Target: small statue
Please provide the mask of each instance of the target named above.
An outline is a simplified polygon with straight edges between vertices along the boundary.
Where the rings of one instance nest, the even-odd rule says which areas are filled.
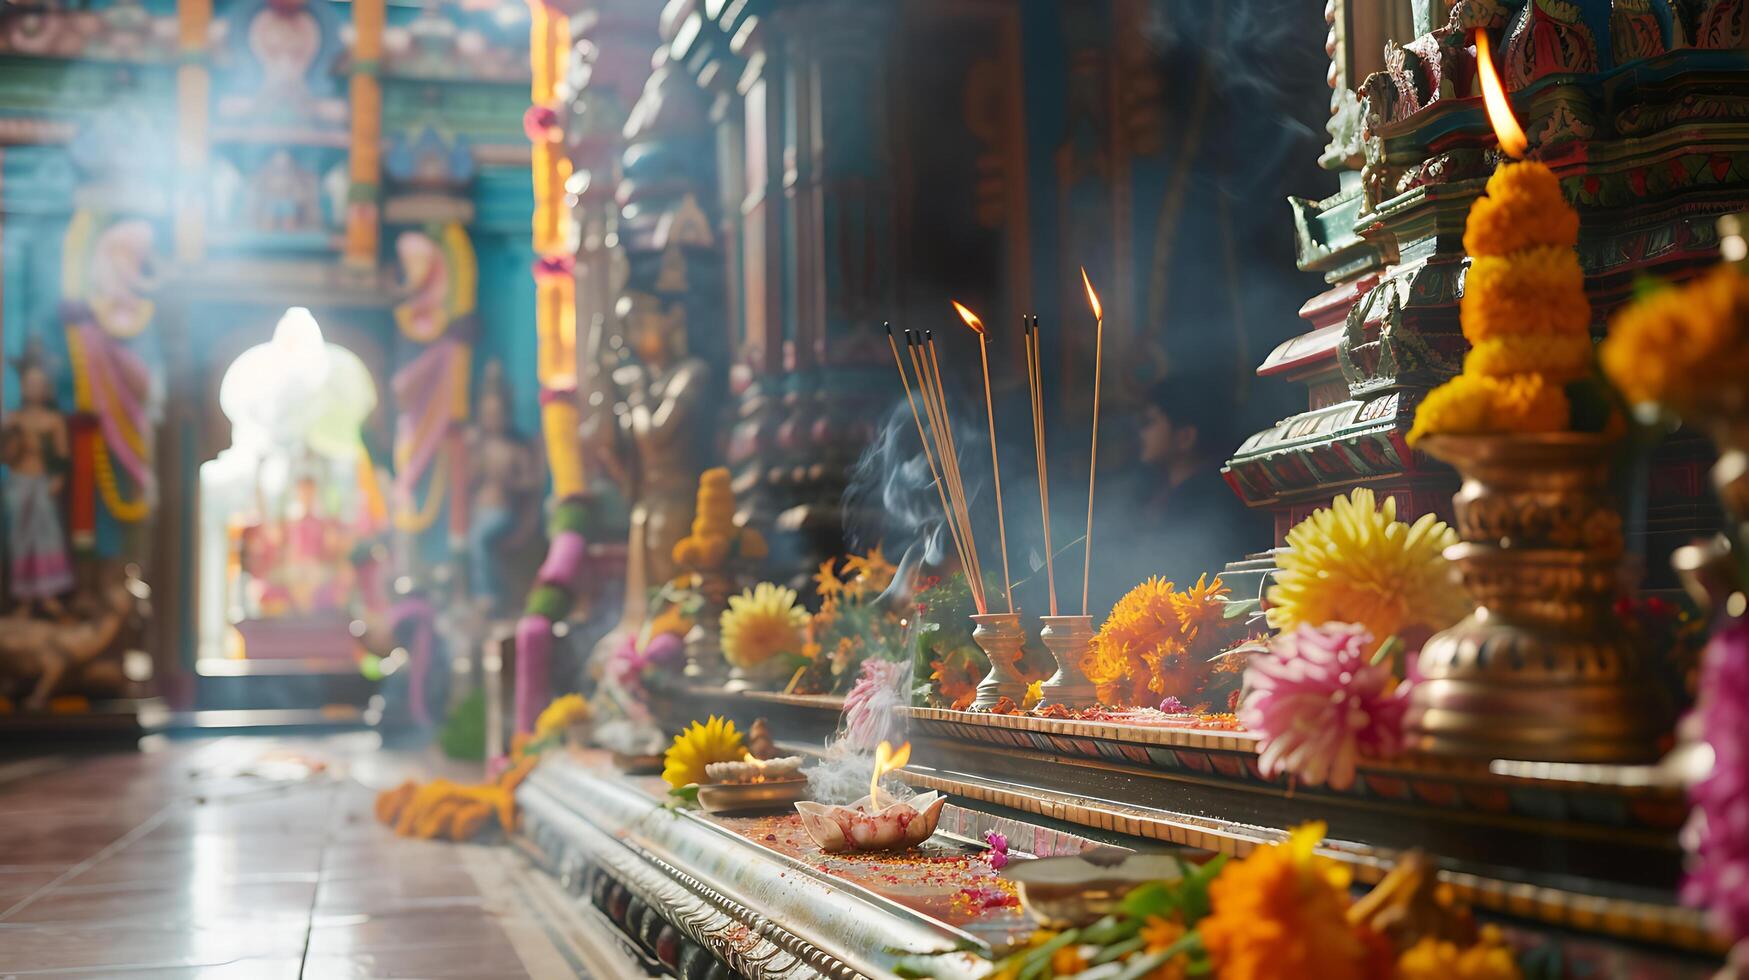
[[[0,620],[0,693],[18,697],[25,709],[43,709],[58,689],[105,687],[104,693],[119,694],[127,682],[112,661],[138,641],[146,613],[147,588],[129,571],[118,581],[111,582],[102,592],[102,608],[81,621],[66,622],[26,619],[16,615]]]
[[[627,596],[643,597],[649,587],[671,581],[676,571],[673,550],[689,529],[702,456],[701,436],[709,421],[698,417],[697,409],[707,383],[709,369],[703,361],[687,356],[685,309],[677,304],[667,311],[654,295],[634,292],[621,300],[617,308],[637,362],[616,368],[611,378],[623,397],[617,411],[623,446],[629,453],[631,520],[628,579],[641,572],[640,579],[627,582]]]
[[[501,605],[505,591],[501,555],[503,547],[529,529],[529,518],[539,513],[538,499],[542,480],[538,457],[531,446],[511,428],[508,399],[501,365],[494,361],[486,366],[469,453],[472,473],[469,502],[468,567],[470,592],[489,611]]]
[[[38,605],[51,616],[62,612],[58,597],[73,587],[73,577],[60,509],[60,496],[69,457],[68,422],[55,406],[51,379],[39,350],[33,349],[14,362],[20,379],[20,406],[0,423],[0,455],[9,470],[5,493],[11,556],[11,593],[24,606]]]

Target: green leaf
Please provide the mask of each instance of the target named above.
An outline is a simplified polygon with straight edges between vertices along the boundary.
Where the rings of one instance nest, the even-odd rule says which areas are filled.
[[[1139,922],[1151,916],[1166,918],[1182,904],[1176,883],[1157,881],[1140,885],[1129,892],[1120,903],[1120,910],[1127,916]]]
[[[1248,617],[1259,611],[1262,603],[1256,599],[1227,601],[1224,611],[1224,619],[1229,621]]]

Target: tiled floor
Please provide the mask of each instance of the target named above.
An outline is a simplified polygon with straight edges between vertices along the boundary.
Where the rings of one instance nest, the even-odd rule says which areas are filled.
[[[563,921],[562,902],[525,901],[525,892],[544,887],[510,848],[398,840],[370,815],[375,790],[433,763],[375,751],[374,735],[299,741],[233,738],[209,742],[160,744],[145,752],[0,763],[0,977],[34,976],[299,978],[396,977],[516,978],[603,975],[601,961],[578,946],[609,945]]]

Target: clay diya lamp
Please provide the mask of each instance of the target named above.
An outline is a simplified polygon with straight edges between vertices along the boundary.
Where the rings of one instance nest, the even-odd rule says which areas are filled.
[[[826,853],[895,851],[917,847],[932,836],[938,824],[946,801],[941,794],[932,791],[900,802],[882,794],[878,785],[881,774],[904,765],[910,755],[908,742],[896,752],[884,741],[877,751],[875,771],[869,795],[847,806],[801,801],[795,804],[808,836]]]

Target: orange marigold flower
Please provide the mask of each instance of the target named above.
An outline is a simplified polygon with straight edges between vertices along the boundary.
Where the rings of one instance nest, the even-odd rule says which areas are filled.
[[[1464,294],[1460,306],[1463,334],[1473,343],[1500,336],[1553,333],[1560,334],[1587,332],[1590,320],[1590,306],[1584,291],[1584,278],[1575,252],[1567,247],[1541,246],[1503,256],[1474,257],[1465,276]]]
[[[1563,383],[1581,378],[1590,373],[1594,348],[1587,333],[1572,335],[1534,335],[1499,337],[1475,344],[1465,359],[1464,373],[1468,375],[1501,376],[1534,373]]]
[[[1429,393],[1417,410],[1415,422],[1407,438],[1411,445],[1431,434],[1524,433],[1564,431],[1570,425],[1570,405],[1562,387],[1535,374],[1516,375],[1502,378],[1463,374]]]
[[[1051,956],[1051,969],[1056,976],[1071,976],[1085,970],[1088,964],[1086,958],[1082,955],[1077,947],[1070,946],[1057,949]]]
[[[1314,852],[1324,833],[1324,824],[1309,824],[1293,831],[1288,841],[1266,847],[1227,867],[1210,886],[1211,913],[1197,927],[1218,974],[1224,980],[1285,980],[1314,977],[1330,980],[1382,980],[1390,975],[1390,957],[1381,958],[1371,942],[1347,922],[1349,872],[1345,867]]]
[[[1504,164],[1496,170],[1485,188],[1485,195],[1472,205],[1466,225],[1464,247],[1471,256],[1502,255],[1541,245],[1557,245],[1570,248],[1577,243],[1579,220],[1577,213],[1565,200],[1557,177],[1545,165],[1534,162]]]
[[[1749,374],[1749,280],[1730,265],[1721,265],[1685,285],[1659,290],[1631,304],[1615,317],[1599,353],[1605,372],[1632,402],[1665,404],[1679,413],[1688,412],[1722,390],[1740,389]]]

